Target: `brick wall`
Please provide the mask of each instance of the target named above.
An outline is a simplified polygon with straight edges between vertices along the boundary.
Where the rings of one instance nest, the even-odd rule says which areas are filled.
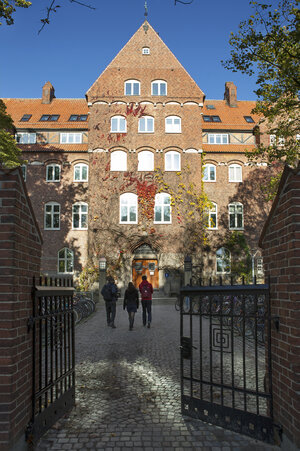
[[[272,315],[279,317],[279,331],[273,326],[271,335],[272,341],[274,412],[274,422],[283,426],[283,449],[297,449],[300,445],[300,165],[296,171],[286,167],[282,177],[279,189],[261,237],[260,244],[263,248],[264,261],[266,273],[271,276],[271,301]]]
[[[3,171],[0,167],[0,446],[1,450],[9,450],[19,446],[19,449],[25,448],[24,432],[31,415],[31,405],[32,383],[31,375],[32,367],[32,336],[27,330],[27,321],[32,312],[32,306],[31,293],[33,276],[39,276],[42,240],[27,193],[20,170]]]

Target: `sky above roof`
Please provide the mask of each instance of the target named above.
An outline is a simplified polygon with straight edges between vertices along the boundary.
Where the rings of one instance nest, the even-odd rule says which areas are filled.
[[[33,5],[27,9],[18,9],[15,18],[15,24],[11,26],[1,25],[0,30],[1,56],[0,73],[0,98],[41,98],[43,84],[49,80],[54,87],[56,98],[82,98],[95,80],[142,24],[145,18],[144,0],[85,0],[88,5],[96,6],[96,11],[65,0],[57,1],[62,6],[50,18],[51,22],[38,34],[41,24],[40,19],[46,15],[46,6],[50,4],[50,0],[32,0]],[[225,82],[232,81],[237,85],[237,95],[239,100],[254,100],[255,78],[225,70],[220,61],[229,57],[230,53],[229,39],[231,31],[236,32],[241,21],[249,17],[251,10],[248,0],[216,0],[212,1],[194,0],[191,5],[174,4],[174,0],[147,0],[148,8],[148,21],[209,99],[223,99]]]

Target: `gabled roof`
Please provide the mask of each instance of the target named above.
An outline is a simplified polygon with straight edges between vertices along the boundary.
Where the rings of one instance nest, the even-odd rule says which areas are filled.
[[[40,98],[34,99],[18,99],[8,98],[3,100],[7,108],[7,113],[10,114],[14,122],[15,127],[18,129],[69,129],[88,130],[88,121],[83,121],[73,122],[69,121],[70,115],[88,115],[88,107],[85,99],[52,99],[51,103],[47,104],[43,103]],[[60,115],[57,121],[40,121],[41,116],[46,114],[55,115]],[[24,114],[32,114],[30,120],[25,122],[20,121]]]
[[[202,91],[148,22],[145,21],[93,84],[87,92],[87,97],[90,102],[99,98],[119,98],[124,97],[124,81],[130,79],[135,79],[142,82],[140,98],[150,96],[151,81],[157,79],[167,80],[168,86],[168,98],[194,99],[202,103],[204,95]],[[144,47],[149,47],[150,53],[146,55],[141,52]]]
[[[256,106],[256,101],[237,101],[237,107],[230,107],[225,100],[210,100],[206,99],[202,110],[203,114],[208,116],[215,115],[219,116],[222,122],[207,122],[203,121],[202,126],[204,131],[209,130],[253,130],[254,126],[258,123],[260,116],[256,114],[251,113],[252,109]],[[244,116],[251,116],[255,122],[249,123],[245,120]],[[212,109],[207,107],[207,105],[212,105],[216,108]]]

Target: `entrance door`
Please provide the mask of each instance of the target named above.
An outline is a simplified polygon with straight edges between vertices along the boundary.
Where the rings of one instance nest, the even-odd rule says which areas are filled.
[[[137,289],[139,285],[142,281],[142,276],[145,275],[147,276],[147,280],[151,283],[154,289],[159,288],[158,267],[158,263],[156,259],[133,259],[132,274],[133,283]]]

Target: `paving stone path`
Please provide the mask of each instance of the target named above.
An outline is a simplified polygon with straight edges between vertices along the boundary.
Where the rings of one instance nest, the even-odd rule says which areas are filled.
[[[127,315],[119,301],[117,306],[116,329],[107,328],[104,305],[99,305],[94,315],[76,327],[76,406],[69,415],[62,419],[44,435],[36,447],[37,450],[98,450],[117,451],[134,450],[155,451],[162,450],[245,451],[254,451],[277,450],[277,448],[221,428],[182,416],[180,410],[179,345],[179,314],[172,303],[157,301],[153,308],[153,321],[151,329],[143,328],[141,318],[141,309],[137,313],[133,332],[129,331]]]

